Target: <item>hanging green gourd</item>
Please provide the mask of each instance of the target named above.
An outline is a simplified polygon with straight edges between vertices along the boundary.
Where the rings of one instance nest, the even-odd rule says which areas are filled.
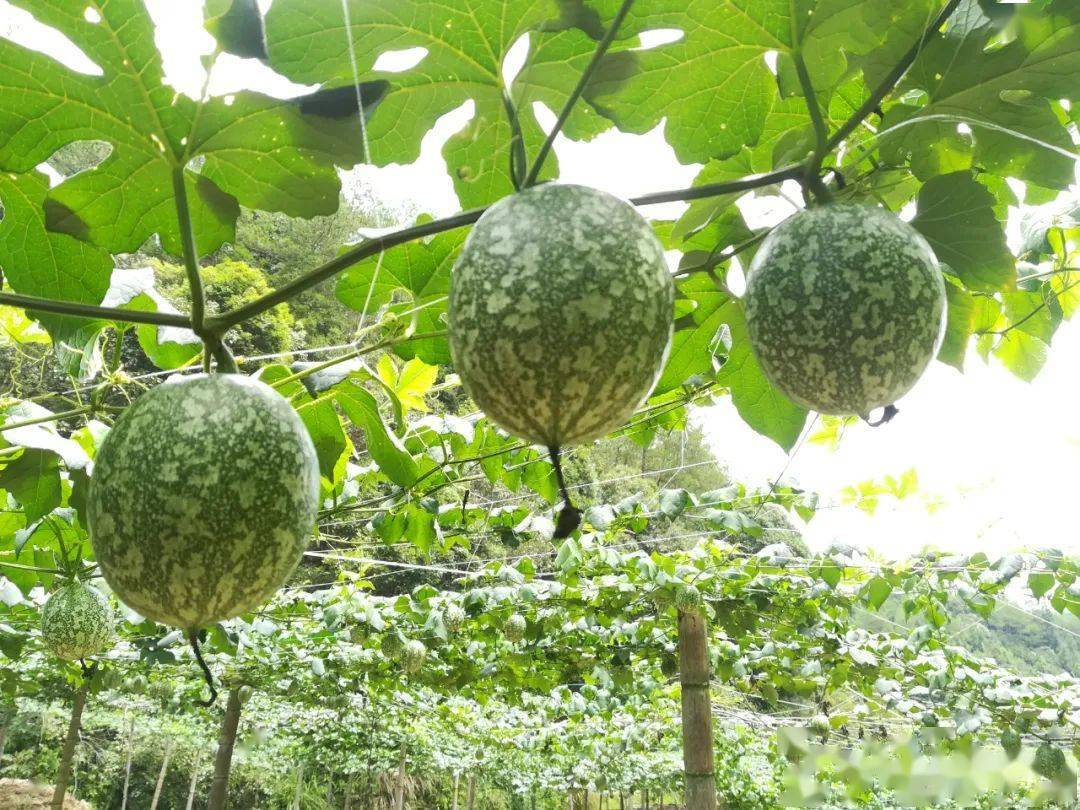
[[[545,184],[527,189],[494,204],[476,223],[453,270],[449,305],[450,345],[454,366],[467,392],[491,420],[516,436],[550,449],[566,504],[556,536],[566,536],[577,526],[577,513],[569,504],[559,458],[560,449],[598,439],[624,424],[650,392],[662,368],[671,340],[674,288],[661,245],[648,223],[631,205],[605,192],[576,185]]]
[[[821,413],[858,415],[867,418],[872,410],[886,407],[886,419],[895,411],[893,403],[913,387],[936,354],[944,332],[945,284],[931,247],[915,229],[883,208],[847,203],[832,203],[802,211],[777,226],[762,243],[749,269],[744,299],[747,329],[753,350],[767,378],[794,402]]]

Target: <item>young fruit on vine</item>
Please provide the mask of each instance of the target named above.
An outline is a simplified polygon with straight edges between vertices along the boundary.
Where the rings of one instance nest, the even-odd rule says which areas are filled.
[[[1050,780],[1055,780],[1066,772],[1069,766],[1063,751],[1052,743],[1044,742],[1037,748],[1030,768],[1036,773]]]
[[[49,597],[42,610],[41,621],[42,640],[48,649],[62,659],[72,661],[87,658],[106,651],[113,644],[114,614],[105,596],[93,587],[74,581],[60,588]]]
[[[460,605],[452,604],[446,607],[443,616],[444,625],[449,632],[456,633],[462,628],[466,618],[466,614],[464,610]]]
[[[745,315],[750,344],[766,376],[794,402],[822,413],[867,416],[874,409],[891,405],[916,383],[938,350],[944,329],[945,291],[942,275],[930,246],[914,228],[882,208],[840,202],[800,211],[770,232],[757,253],[746,276]]]
[[[164,384],[143,395],[119,418],[98,452],[87,502],[92,546],[106,580],[124,603],[147,618],[191,631],[235,616],[262,605],[294,570],[313,530],[319,494],[319,472],[314,446],[301,420],[286,400],[264,383],[235,374],[196,376]]]
[[[402,655],[403,667],[406,672],[411,674],[419,671],[422,666],[427,654],[426,646],[420,640],[412,639],[405,643]]]
[[[674,290],[662,247],[647,221],[630,205],[604,192],[575,185],[543,184],[498,201],[477,221],[452,272],[449,306],[450,344],[454,365],[466,390],[488,417],[513,434],[544,447],[559,448],[596,439],[622,425],[652,389],[663,364],[671,338]]]
[[[404,647],[404,643],[397,632],[391,632],[384,635],[380,643],[380,650],[384,658],[391,660],[396,659],[402,652]]]
[[[524,638],[527,625],[526,619],[519,614],[513,614],[505,622],[503,628],[505,638],[512,643],[520,642]]]
[[[702,606],[702,596],[698,588],[693,585],[687,584],[678,586],[676,592],[675,601],[677,609],[683,611],[696,610]]]

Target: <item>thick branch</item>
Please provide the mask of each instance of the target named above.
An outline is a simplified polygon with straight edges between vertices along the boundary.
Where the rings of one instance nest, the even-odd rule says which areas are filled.
[[[220,315],[206,318],[205,325],[207,330],[219,333],[291,299],[298,294],[314,287],[359,262],[395,246],[475,223],[487,208],[477,208],[455,214],[449,217],[422,223],[393,232],[368,239],[318,267],[298,277],[289,283],[240,307]],[[805,168],[801,163],[765,174],[753,175],[728,182],[710,184],[643,195],[630,200],[631,204],[638,206],[702,199],[766,186],[803,177]]]
[[[524,182],[525,188],[534,185],[557,136],[562,129],[596,69],[605,55],[632,6],[634,0],[624,0],[602,40],[598,44],[590,61],[564,105],[553,128],[548,134]]]
[[[834,149],[845,139],[871,114],[878,108],[883,100],[895,87],[931,38],[937,33],[960,4],[961,0],[950,0],[944,8],[914,45],[905,53],[903,57],[856,112],[830,137],[827,143],[827,151]]]
[[[191,321],[183,314],[131,310],[91,305],[67,301],[49,299],[4,292],[0,292],[0,305],[7,305],[25,310],[72,316],[92,320],[106,320],[127,323],[145,324],[159,326],[172,326],[191,329]]]
[[[450,217],[418,224],[392,233],[370,238],[314,269],[298,277],[291,282],[239,308],[206,319],[207,328],[217,331],[227,329],[278,305],[323,282],[362,260],[398,245],[475,223],[486,209],[480,208],[458,213]]]

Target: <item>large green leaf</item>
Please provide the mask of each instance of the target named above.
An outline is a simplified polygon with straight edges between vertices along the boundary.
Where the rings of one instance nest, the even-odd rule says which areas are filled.
[[[1031,181],[1047,188],[1065,188],[1073,179],[1074,160],[1040,144],[1039,140],[1066,152],[1075,152],[1068,130],[1055,113],[1050,101],[1080,98],[1080,85],[1075,81],[1080,68],[1080,7],[1072,0],[1056,0],[1040,8],[1033,5],[1018,5],[1012,35],[1005,45],[989,47],[999,30],[974,2],[963,3],[951,26],[928,42],[901,87],[902,92],[920,91],[926,94],[925,103],[890,108],[887,123],[891,126],[931,116],[949,116],[949,120],[910,124],[886,137],[884,145],[902,149],[926,165],[926,155],[950,151],[969,152],[974,163],[987,171]],[[974,134],[966,146],[956,138],[957,120],[969,122]],[[955,162],[943,164],[942,169],[958,168]]]
[[[46,55],[0,38],[0,168],[24,173],[48,159],[57,149],[79,140],[103,140],[112,146],[111,154],[96,168],[73,175],[51,191],[45,206],[50,227],[91,241],[114,252],[134,251],[156,232],[169,252],[182,253],[171,179],[175,168],[184,167],[198,249],[205,255],[231,237],[240,205],[306,216],[331,213],[337,208],[340,183],[333,164],[350,165],[360,159],[355,120],[304,112],[304,105],[277,101],[249,91],[198,103],[163,83],[161,58],[154,44],[154,27],[142,0],[106,0],[94,4],[94,15],[87,14],[85,5],[59,0],[19,0],[37,19],[68,37],[100,69],[100,76],[75,72]],[[197,172],[189,167],[196,158],[203,160]]]
[[[952,268],[969,289],[992,290],[1008,286],[1015,278],[1015,261],[1006,244],[1004,228],[995,215],[993,195],[968,172],[957,172],[932,178],[919,192],[917,213],[911,223],[928,240],[938,259]]]
[[[59,466],[59,457],[54,452],[37,449],[27,449],[23,453],[0,469],[0,489],[6,489],[24,509],[28,523],[35,522],[60,505],[62,496]]]
[[[728,359],[719,371],[718,380],[729,388],[733,403],[744,421],[756,431],[770,438],[786,450],[790,450],[798,439],[807,418],[807,410],[793,403],[767,380],[751,349],[745,323],[742,302],[732,298],[720,310],[721,321],[729,328],[731,343]]]
[[[725,317],[724,305],[731,300],[731,295],[707,273],[695,273],[678,285],[680,302],[685,301],[692,309],[677,320],[667,361],[653,394],[660,395],[678,387],[691,377],[700,374],[713,375],[718,367],[716,357],[719,347],[719,332]]]
[[[362,388],[357,380],[349,379],[335,387],[336,399],[351,422],[363,430],[371,456],[382,472],[394,483],[407,488],[416,482],[419,472],[418,464],[405,449],[393,431],[389,430],[382,418],[374,396]]]
[[[367,129],[372,161],[380,165],[412,162],[419,154],[422,139],[439,117],[472,100],[476,107],[469,123],[451,138],[444,151],[457,194],[465,208],[485,204],[511,192],[510,169],[511,124],[504,105],[504,91],[516,107],[525,144],[531,156],[545,137],[531,110],[537,101],[558,112],[572,91],[594,50],[594,43],[582,30],[541,31],[564,26],[561,15],[580,3],[549,0],[456,0],[450,3],[421,0],[348,0],[350,51],[341,0],[277,0],[266,17],[269,58],[274,69],[298,82],[322,85],[324,89],[352,88],[358,76],[365,87],[387,89]],[[373,69],[383,51],[399,51],[412,48],[426,48],[427,55],[416,66],[397,72]],[[567,123],[566,132],[574,137],[590,137],[609,125],[585,105],[579,105]],[[527,63],[509,88],[503,78],[504,61],[511,47],[526,33],[531,35]],[[554,173],[553,159],[544,176]]]
[[[770,112],[780,104],[776,79],[765,59],[773,51],[782,57],[780,68],[786,92],[799,90],[789,77],[787,57],[797,49],[805,58],[816,88],[832,88],[848,70],[850,56],[865,56],[884,43],[889,34],[913,29],[912,21],[927,19],[927,0],[872,0],[866,3],[841,0],[654,0],[636,4],[620,33],[623,38],[653,30],[676,29],[684,34],[678,40],[644,50],[629,47],[634,41],[610,52],[589,88],[588,97],[624,131],[646,132],[666,119],[665,136],[683,162],[702,162],[711,158],[729,156],[762,140]],[[603,20],[610,20],[619,4],[618,0],[599,0]]]
[[[46,228],[43,206],[49,190],[48,179],[36,170],[20,174],[0,172],[0,202],[4,215],[0,223],[0,269],[13,290],[19,293],[87,304],[99,304],[109,289],[113,260],[107,252],[65,234],[49,232]],[[42,313],[36,316],[48,330],[61,355],[73,358],[67,367],[76,375],[104,323]]]

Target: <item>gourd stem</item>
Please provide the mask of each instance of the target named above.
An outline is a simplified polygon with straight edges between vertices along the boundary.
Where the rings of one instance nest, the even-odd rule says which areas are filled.
[[[524,187],[529,187],[535,184],[544,163],[553,146],[555,140],[610,46],[633,4],[633,0],[624,0],[595,50],[590,61],[564,105],[553,128],[548,134],[528,174],[524,180]]]
[[[520,191],[525,185],[527,166],[527,158],[520,121],[515,105],[508,91],[504,88],[502,92],[502,99],[511,130],[510,154],[509,163],[511,181],[516,191]]]
[[[896,416],[899,410],[893,403],[884,407],[881,416],[875,420],[871,420],[868,416],[863,418],[866,424],[872,427],[878,427],[888,423]]]
[[[217,693],[212,674],[202,655],[199,643],[197,630],[190,630],[188,634],[188,640],[197,662],[201,669],[210,691],[210,696],[208,700],[204,701],[195,701],[198,706],[208,707],[216,703]]]
[[[198,265],[198,258],[185,182],[185,170],[182,165],[173,170],[173,188],[179,231],[182,245],[184,265],[190,290],[191,304],[191,328],[200,338],[204,338],[205,293]]]
[[[580,524],[580,512],[573,504],[566,484],[561,463],[561,451],[559,447],[554,446],[547,448],[555,473],[558,487],[563,500],[563,506],[557,518],[556,529],[553,539],[566,539]]]
[[[810,192],[817,203],[824,204],[831,201],[831,195],[821,178],[821,169],[825,158],[829,152],[828,141],[828,132],[806,63],[800,51],[796,50],[791,54],[815,135],[815,145],[813,153],[807,162],[805,174],[801,181],[805,192]]]
[[[234,357],[229,349],[219,337],[212,344],[210,351],[217,365],[217,373],[234,374],[238,373],[238,367]]]

